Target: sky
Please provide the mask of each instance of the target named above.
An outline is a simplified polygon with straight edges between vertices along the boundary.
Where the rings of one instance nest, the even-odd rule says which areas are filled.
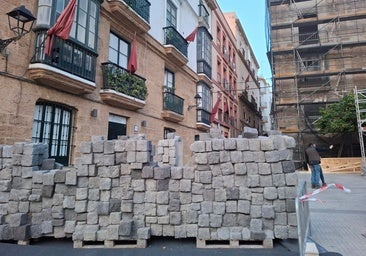
[[[270,67],[266,53],[267,51],[265,15],[265,0],[217,0],[217,4],[218,3],[222,12],[235,12],[240,21],[248,39],[255,56],[259,64],[260,68],[257,75],[264,77],[267,82],[271,84],[271,72]]]

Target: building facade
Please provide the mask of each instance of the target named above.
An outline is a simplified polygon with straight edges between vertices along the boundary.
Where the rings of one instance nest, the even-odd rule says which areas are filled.
[[[224,13],[225,18],[227,21],[231,30],[234,34],[236,40],[235,44],[237,60],[236,61],[236,69],[238,78],[237,81],[237,85],[236,96],[238,100],[239,109],[238,114],[238,127],[242,132],[244,127],[249,127],[257,129],[259,134],[263,134],[262,117],[260,106],[260,85],[258,77],[258,73],[259,65],[251,47],[240,20],[234,12],[229,13]]]
[[[184,142],[185,152],[189,152],[189,146],[200,132],[205,131],[210,127],[209,114],[211,110],[211,35],[208,29],[211,10],[215,5],[210,1],[179,1],[173,0],[149,1],[145,0],[129,1],[78,0],[74,22],[68,39],[53,37],[49,55],[45,54],[46,34],[49,28],[53,26],[69,1],[59,0],[34,1],[28,0],[23,3],[37,18],[32,32],[11,44],[4,50],[0,60],[0,121],[0,144],[12,144],[19,141],[42,142],[49,145],[49,155],[64,165],[72,164],[79,154],[78,145],[95,135],[110,139],[138,133],[144,134],[155,143],[171,131],[179,134]],[[6,13],[17,7],[16,3],[1,1],[0,26],[0,38],[12,37],[8,25]],[[129,68],[132,53],[136,54],[136,71]],[[194,40],[187,42],[186,37],[198,27]],[[198,92],[201,98],[201,102],[196,102],[195,96]]]
[[[288,135],[295,137],[298,147],[294,158],[302,160],[304,148],[310,141],[321,145],[340,144],[339,138],[335,136],[321,136],[317,133],[316,122],[320,116],[319,110],[332,103],[338,102],[346,94],[352,92],[355,87],[366,88],[365,60],[366,48],[366,37],[364,32],[366,27],[366,0],[345,1],[341,0],[324,1],[316,0],[288,1],[276,0],[267,0],[269,41],[269,56],[272,68],[273,78],[273,93],[274,98],[273,111],[276,128]],[[358,148],[357,135],[352,139],[351,152],[353,147]]]

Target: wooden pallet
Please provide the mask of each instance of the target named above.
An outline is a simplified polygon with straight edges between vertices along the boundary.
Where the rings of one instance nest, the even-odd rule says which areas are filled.
[[[324,173],[325,172],[329,173],[344,172],[360,172],[361,170],[361,158],[359,157],[347,157],[343,158],[322,158],[321,161],[321,165]]]
[[[197,239],[196,242],[196,247],[199,248],[254,248],[273,248],[273,240],[271,239],[266,239],[262,241],[256,241],[228,240],[211,240]]]
[[[94,249],[97,248],[113,248],[117,249],[126,248],[146,248],[147,246],[147,240],[116,240],[96,241],[82,241],[78,240],[73,242],[73,247],[76,248]]]

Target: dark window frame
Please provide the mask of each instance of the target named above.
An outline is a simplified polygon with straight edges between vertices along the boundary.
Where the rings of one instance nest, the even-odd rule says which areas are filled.
[[[32,142],[37,143],[44,143],[48,145],[49,157],[64,165],[68,165],[70,160],[70,153],[72,133],[73,108],[59,103],[44,101],[38,101],[36,104],[34,113],[32,135]],[[56,120],[58,113],[59,115],[59,120]],[[38,108],[42,108],[41,109],[37,112]],[[41,115],[37,115],[38,112]],[[68,118],[68,120],[64,119]]]

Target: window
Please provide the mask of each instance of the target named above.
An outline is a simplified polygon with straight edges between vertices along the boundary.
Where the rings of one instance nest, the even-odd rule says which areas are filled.
[[[100,2],[102,1],[96,0],[77,0],[77,9],[75,15],[74,20],[70,34],[70,37],[90,49],[97,50],[97,33],[99,14]],[[37,26],[45,25],[48,18],[50,24],[46,24],[52,26],[56,22],[58,18],[69,2],[69,0],[54,0],[52,3],[52,0],[44,0],[39,2],[38,14],[37,17],[40,17],[40,22],[37,22]],[[51,15],[51,10],[52,6],[54,6]]]
[[[32,142],[39,143],[44,143],[48,145],[49,149],[49,157],[54,158],[56,162],[60,163],[64,165],[68,165],[69,161],[70,141],[71,128],[72,112],[71,108],[60,104],[48,102],[37,102],[35,108],[33,124],[32,135]]]
[[[197,40],[197,72],[206,74],[210,79],[211,77],[211,68],[212,62],[211,58],[212,58],[211,54],[212,50],[212,38],[206,28],[202,27],[200,27],[198,31]]]
[[[126,69],[127,67],[128,61],[129,43],[128,43],[115,35],[116,34],[110,33],[109,54],[108,59],[109,57],[109,61],[121,67]]]
[[[305,26],[300,26],[299,29],[299,42],[302,44],[312,44],[319,43],[318,30],[318,29],[317,25],[309,25]]]
[[[55,24],[57,19],[61,14],[69,2],[69,0],[44,0],[38,1],[37,20],[35,28],[37,33],[35,54],[32,62],[46,62],[50,65],[91,81],[95,82],[95,70],[97,54],[98,28],[101,0],[77,0],[77,7],[70,35],[68,40],[64,40],[58,37],[54,37],[50,56],[44,54],[45,41],[47,29]]]
[[[175,129],[164,127],[164,135],[163,135],[165,140],[166,139],[168,138],[168,133],[174,133],[177,131]]]
[[[201,102],[199,106],[197,106],[197,122],[202,123],[204,123],[208,125],[210,124],[211,104],[211,95],[210,86],[209,86],[205,83],[201,81],[197,84],[197,92],[201,97]]]
[[[211,98],[210,87],[205,83],[201,81],[200,81],[197,86],[197,92],[201,97],[201,103],[199,107],[200,108],[206,110],[210,112],[211,108]]]
[[[174,94],[175,88],[175,80],[174,73],[166,69],[165,72],[164,89],[165,92],[169,92]]]
[[[171,2],[173,1],[167,0],[166,20],[166,24],[168,27],[171,26],[175,28],[177,27],[177,7]]]
[[[118,136],[126,135],[126,118],[124,117],[111,114],[109,115],[108,132],[108,140],[118,139]]]

